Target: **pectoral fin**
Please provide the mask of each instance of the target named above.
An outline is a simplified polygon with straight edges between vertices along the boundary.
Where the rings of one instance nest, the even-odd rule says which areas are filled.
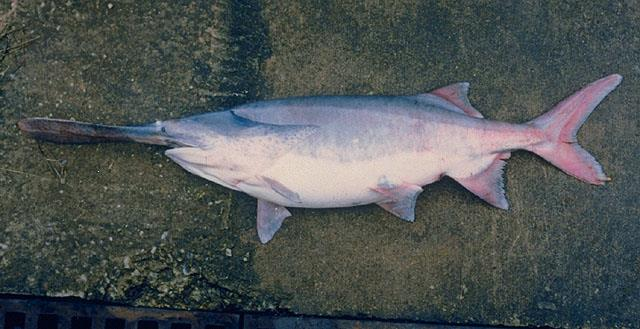
[[[294,202],[301,203],[302,201],[298,193],[291,190],[278,181],[264,176],[259,177],[275,192],[284,197]]]
[[[276,232],[280,229],[284,219],[292,215],[285,207],[263,200],[258,199],[257,212],[257,230],[260,241],[264,244],[271,240]]]
[[[460,178],[452,177],[467,189],[493,206],[506,210],[509,206],[505,195],[503,177],[503,169],[506,163],[503,159],[509,158],[510,153],[505,153],[500,155],[483,171],[470,177]]]
[[[388,199],[377,203],[379,206],[398,217],[404,220],[412,222],[415,220],[415,206],[418,195],[424,190],[420,186],[408,184],[395,185],[381,184],[377,187],[372,189],[372,190],[385,196]]]

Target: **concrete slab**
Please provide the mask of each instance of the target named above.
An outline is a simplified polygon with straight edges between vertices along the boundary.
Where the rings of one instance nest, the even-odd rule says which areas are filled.
[[[0,140],[0,233],[0,292],[73,296],[139,305],[258,311],[284,309],[298,314],[414,319],[430,322],[568,327],[640,327],[640,209],[638,203],[639,136],[638,131],[640,25],[638,6],[628,2],[482,2],[266,1],[250,5],[233,1],[176,3],[167,1],[153,3],[25,3],[15,24],[23,28],[24,38],[41,37],[11,62],[22,67],[2,85]],[[260,246],[254,229],[255,201],[183,172],[162,155],[163,148],[132,145],[60,146],[36,143],[21,136],[14,125],[21,117],[46,115],[112,123],[137,123],[197,113],[261,98],[321,94],[416,94],[457,81],[470,81],[472,104],[488,118],[518,123],[537,116],[585,84],[616,71],[626,79],[591,116],[577,138],[597,158],[614,181],[601,188],[587,185],[567,176],[532,154],[517,151],[508,162],[505,185],[512,210],[502,211],[489,207],[449,179],[426,187],[418,202],[416,223],[404,223],[374,206],[321,210],[295,210],[271,244]]]

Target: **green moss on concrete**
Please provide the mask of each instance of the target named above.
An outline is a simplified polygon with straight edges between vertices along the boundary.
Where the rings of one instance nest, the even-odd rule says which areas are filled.
[[[223,1],[213,4],[194,2],[183,5],[170,1],[147,3],[101,3],[53,2],[26,4],[14,24],[38,39],[12,64],[22,66],[11,82],[4,83],[0,148],[0,217],[0,291],[55,296],[70,295],[99,300],[118,301],[141,305],[198,308],[239,308],[260,309],[273,304],[267,294],[254,292],[253,284],[256,280],[251,262],[256,244],[253,238],[253,221],[239,220],[254,207],[242,205],[230,191],[188,174],[166,158],[161,147],[115,144],[79,146],[40,145],[20,134],[14,124],[23,116],[48,116],[106,123],[127,124],[141,123],[213,110],[259,97],[262,87],[258,65],[268,53],[259,6]],[[237,26],[251,20],[253,28]]]

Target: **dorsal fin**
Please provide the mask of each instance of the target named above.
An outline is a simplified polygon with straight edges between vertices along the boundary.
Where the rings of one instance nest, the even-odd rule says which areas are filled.
[[[469,83],[467,82],[463,82],[450,85],[431,91],[429,94],[435,95],[444,99],[457,106],[468,115],[474,117],[479,118],[483,118],[483,115],[472,106],[469,101],[468,97]]]

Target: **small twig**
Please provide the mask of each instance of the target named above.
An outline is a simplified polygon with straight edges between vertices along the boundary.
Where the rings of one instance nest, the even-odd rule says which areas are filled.
[[[0,37],[3,37],[14,33],[18,31],[24,30],[27,28],[25,27],[20,27],[16,28],[12,26],[10,26],[11,30],[4,32],[6,31],[2,31],[2,34],[1,32]]]
[[[9,74],[15,74],[22,66],[21,64],[15,67],[15,68],[11,70]],[[8,67],[1,73],[0,74],[0,78],[3,78],[6,74],[8,70],[9,72],[10,67]]]
[[[32,42],[40,38],[40,36],[36,36],[36,37],[30,39],[22,42],[14,46],[9,47],[4,49],[4,52],[7,54],[11,53],[12,50],[23,48],[30,44]]]
[[[232,92],[213,92],[205,89],[201,89],[199,88],[195,90],[202,96],[217,97],[244,97],[248,96],[244,93]]]
[[[12,173],[19,174],[36,177],[47,180],[51,180],[51,178],[46,177],[33,174],[17,170],[16,170],[5,168],[0,167],[0,170]]]
[[[38,148],[40,152],[43,156],[47,162],[46,162],[49,169],[53,171],[58,178],[61,184],[65,184],[65,176],[64,178],[65,173],[64,166],[67,162],[64,160],[59,160],[51,158],[47,156],[42,148],[40,143],[38,143]],[[50,162],[54,162],[60,165],[60,171],[57,170]]]

